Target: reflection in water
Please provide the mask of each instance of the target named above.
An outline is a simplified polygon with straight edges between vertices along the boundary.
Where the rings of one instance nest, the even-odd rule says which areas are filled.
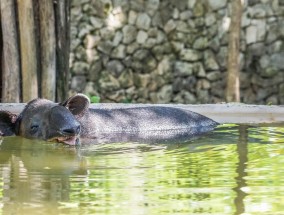
[[[75,148],[44,142],[27,140],[22,138],[12,137],[3,139],[0,148],[0,187],[1,209],[3,214],[147,214],[283,214],[284,184],[283,176],[284,152],[283,136],[284,132],[281,128],[264,128],[236,126],[218,128],[215,132],[201,138],[180,143],[147,144],[137,143],[96,144]]]
[[[3,213],[12,214],[25,213],[35,214],[34,209],[40,206],[45,210],[50,210],[56,212],[53,204],[59,201],[69,201],[70,188],[69,176],[72,174],[86,174],[86,170],[83,166],[84,161],[78,156],[77,151],[73,148],[65,148],[55,147],[53,144],[25,139],[17,137],[12,137],[2,140],[0,151],[1,162],[0,164],[2,176],[2,195]],[[20,209],[14,206],[21,204]],[[44,211],[38,211],[38,213],[42,213]]]
[[[247,194],[245,193],[243,189],[247,186],[245,178],[247,175],[246,171],[248,159],[248,145],[247,147],[248,141],[248,127],[246,126],[240,126],[239,129],[239,140],[237,143],[237,147],[236,151],[238,156],[239,161],[237,164],[237,171],[236,169],[237,174],[236,181],[237,185],[234,189],[237,195],[234,201],[236,207],[236,211],[235,214],[243,214],[245,211],[245,205],[244,200]]]

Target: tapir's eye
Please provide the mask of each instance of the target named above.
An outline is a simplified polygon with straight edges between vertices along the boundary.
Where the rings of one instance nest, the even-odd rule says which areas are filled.
[[[31,134],[33,134],[37,132],[39,127],[38,125],[31,125],[30,130]]]

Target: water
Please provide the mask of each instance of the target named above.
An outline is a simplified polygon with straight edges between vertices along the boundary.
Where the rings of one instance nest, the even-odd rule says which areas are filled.
[[[100,144],[77,148],[65,147],[61,145],[39,141],[32,141],[17,137],[10,137],[3,139],[0,148],[0,208],[1,214],[120,214],[127,215],[172,214],[284,214],[284,144],[283,139],[284,129],[279,127],[246,127],[233,125],[220,127],[212,133],[198,139],[182,143],[168,144],[144,144],[130,143]]]

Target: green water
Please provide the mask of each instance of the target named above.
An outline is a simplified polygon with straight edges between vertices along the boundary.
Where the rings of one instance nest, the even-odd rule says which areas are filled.
[[[151,144],[123,143],[94,145],[86,147],[76,148],[65,147],[61,145],[37,141],[32,141],[16,137],[2,139],[0,150],[0,213],[5,214],[119,214],[127,215],[184,214],[284,214],[284,129],[279,127],[250,127],[228,126],[219,128],[205,137],[179,144]]]

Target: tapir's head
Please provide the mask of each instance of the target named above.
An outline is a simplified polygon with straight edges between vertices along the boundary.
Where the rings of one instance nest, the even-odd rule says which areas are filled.
[[[53,141],[62,142],[70,145],[74,145],[78,142],[78,138],[80,134],[81,126],[77,119],[79,117],[85,114],[88,108],[89,104],[89,99],[85,96],[81,94],[78,94],[59,104],[53,102],[45,99],[35,99],[29,102],[19,116],[12,115],[10,112],[0,111],[0,122],[2,122],[0,125],[0,130],[3,129],[2,136],[9,136],[13,130],[16,135],[28,138],[32,138],[41,139],[49,141]],[[5,122],[3,124],[3,119],[5,118]],[[4,131],[12,131],[9,133]]]

